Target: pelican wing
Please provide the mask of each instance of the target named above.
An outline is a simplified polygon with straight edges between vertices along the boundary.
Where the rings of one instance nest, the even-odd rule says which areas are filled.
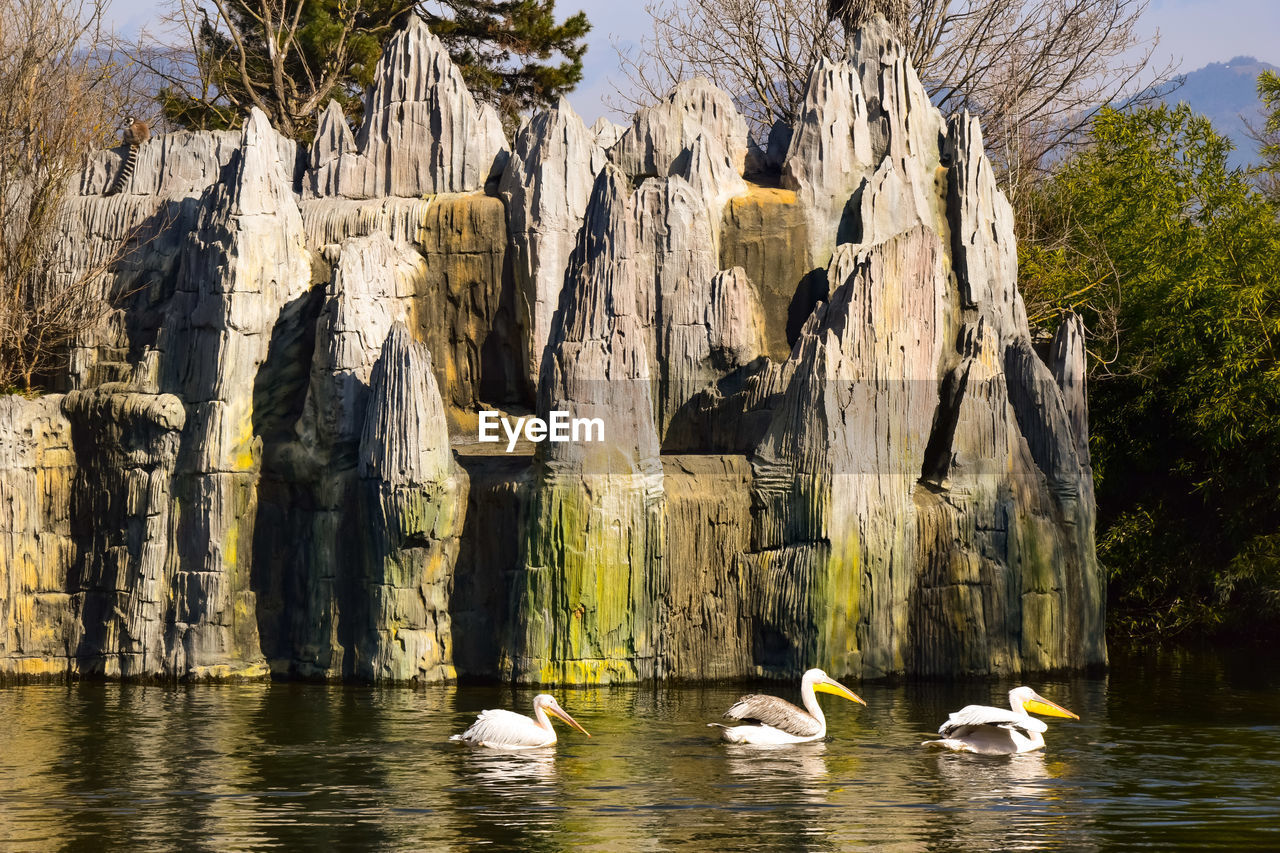
[[[470,743],[499,747],[525,747],[541,745],[549,741],[554,742],[555,738],[553,733],[549,733],[538,725],[532,718],[503,709],[484,710],[469,729],[461,735],[455,735],[453,739],[462,740]]]
[[[742,697],[723,715],[727,718],[767,725],[798,737],[809,737],[819,734],[821,727],[818,721],[806,711],[787,701],[774,696],[761,694],[750,694]]]
[[[938,732],[945,737],[962,737],[977,728],[983,726],[995,726],[1032,732],[1044,733],[1048,726],[1042,721],[1024,714],[1018,714],[1011,710],[991,706],[971,705],[949,715],[947,721],[940,726]]]

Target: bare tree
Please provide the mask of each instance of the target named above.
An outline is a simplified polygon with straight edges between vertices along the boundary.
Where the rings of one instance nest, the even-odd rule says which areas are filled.
[[[345,104],[360,94],[360,86],[352,81],[353,67],[364,77],[370,76],[382,43],[412,6],[415,0],[340,0],[336,3],[301,0],[168,0],[154,27],[143,31],[128,52],[151,77],[170,125],[202,129],[223,129],[237,126],[250,107],[260,108],[280,130],[293,137],[307,136],[317,115],[331,98]]]
[[[237,126],[252,106],[263,110],[277,129],[304,141],[314,132],[319,113],[331,99],[337,101],[351,120],[359,121],[363,94],[374,81],[377,63],[390,36],[417,15],[441,41],[476,97],[493,104],[513,130],[521,110],[553,103],[580,80],[585,35],[591,28],[583,12],[556,20],[554,0],[160,0],[164,13],[153,28],[141,34],[130,52],[153,78],[167,119],[178,127],[219,130]]]
[[[965,108],[982,116],[989,149],[1013,195],[1024,177],[1044,164],[1047,155],[1067,140],[1074,139],[1098,107],[1132,98],[1171,78],[1172,68],[1155,69],[1150,62],[1157,39],[1142,41],[1135,26],[1150,0],[911,0],[906,49],[936,103],[945,113]],[[675,82],[696,75],[706,76],[735,97],[758,134],[776,121],[794,122],[801,108],[809,69],[818,56],[842,54],[846,37],[842,27],[830,21],[830,0],[653,0],[646,5],[654,28],[637,52],[620,52],[628,86],[618,88],[618,105],[636,108],[665,94]]]
[[[57,367],[77,337],[100,322],[108,309],[100,267],[78,273],[68,272],[60,251],[60,219],[68,186],[88,151],[111,143],[129,95],[120,80],[129,73],[116,62],[103,21],[104,6],[96,0],[0,0],[0,187],[0,388],[29,390]]]

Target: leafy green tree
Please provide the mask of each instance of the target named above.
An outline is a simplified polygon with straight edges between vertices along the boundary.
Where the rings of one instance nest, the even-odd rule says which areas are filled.
[[[1184,632],[1245,634],[1266,629],[1280,635],[1280,262],[1280,221],[1276,207],[1252,186],[1246,174],[1226,166],[1230,143],[1185,106],[1102,112],[1092,126],[1090,147],[1065,161],[1034,198],[1033,233],[1020,249],[1022,285],[1036,323],[1050,328],[1062,310],[1080,311],[1091,330],[1090,410],[1099,513],[1099,554],[1109,573],[1113,628],[1127,634],[1168,637]]]
[[[339,102],[352,120],[359,120],[362,92],[371,82],[385,41],[413,14],[421,14],[448,49],[476,96],[497,106],[509,128],[516,125],[521,111],[552,103],[581,81],[584,40],[590,26],[582,11],[557,24],[553,0],[221,0],[177,0],[170,20],[187,37],[181,48],[166,47],[163,40],[147,41],[136,51],[139,61],[160,78],[159,97],[165,116],[176,125],[193,128],[235,127],[252,105],[261,108],[282,131],[305,140],[313,133],[318,113],[331,98]]]
[[[1274,201],[1280,204],[1280,75],[1272,71],[1264,71],[1259,77],[1257,85],[1259,96],[1263,103],[1265,115],[1264,124],[1261,128],[1255,128],[1253,134],[1259,143],[1262,162],[1259,171],[1263,191]]]

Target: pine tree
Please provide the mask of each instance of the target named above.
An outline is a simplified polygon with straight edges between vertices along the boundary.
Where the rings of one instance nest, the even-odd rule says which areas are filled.
[[[552,104],[582,81],[583,40],[591,27],[582,11],[557,24],[554,17],[555,0],[507,0],[442,0],[434,5],[448,11],[444,14],[428,12],[424,15],[432,31],[442,40],[473,92],[479,98],[496,105],[510,134],[517,128],[519,113]],[[565,59],[557,64],[545,61],[558,53]]]
[[[496,105],[510,130],[518,124],[519,112],[554,103],[582,79],[583,39],[591,27],[582,11],[557,24],[554,0],[287,0],[283,5],[276,0],[180,0],[187,20],[198,21],[193,55],[168,61],[159,99],[167,119],[183,127],[212,129],[236,127],[250,107],[259,106],[284,133],[305,140],[313,134],[318,113],[331,98],[339,102],[353,122],[360,119],[361,93],[371,82],[384,44],[411,14],[421,14],[449,51],[476,96]]]

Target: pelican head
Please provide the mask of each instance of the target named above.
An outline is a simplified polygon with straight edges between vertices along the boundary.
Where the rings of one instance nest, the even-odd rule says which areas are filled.
[[[534,700],[535,713],[540,709],[560,719],[589,737],[592,736],[567,713],[559,705],[556,699],[548,694],[538,694]]]
[[[1009,696],[1010,706],[1015,712],[1032,713],[1044,716],[1058,717],[1079,720],[1078,715],[1042,697],[1031,688],[1026,686],[1020,686],[1010,691]]]
[[[802,687],[809,686],[816,692],[830,693],[865,706],[866,702],[846,687],[830,677],[822,669],[814,668],[807,671],[802,677]]]

